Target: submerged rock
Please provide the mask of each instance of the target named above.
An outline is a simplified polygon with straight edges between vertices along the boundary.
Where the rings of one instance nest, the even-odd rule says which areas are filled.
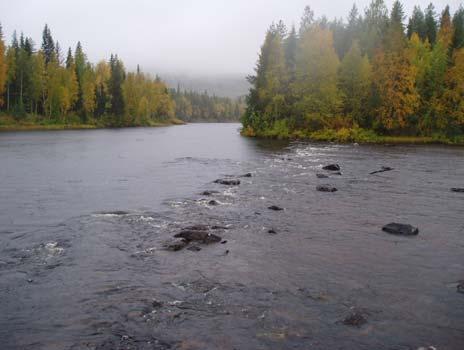
[[[464,193],[464,188],[452,188],[451,191],[453,192],[460,193]]]
[[[174,251],[179,251],[185,248],[188,244],[188,242],[184,240],[178,240],[167,244],[166,247],[167,250]]]
[[[340,171],[341,169],[339,165],[337,164],[330,164],[328,165],[323,167],[324,170],[333,171]]]
[[[251,178],[252,177],[252,173],[247,173],[245,174],[240,176],[240,177],[245,178]]]
[[[216,235],[210,233],[206,231],[192,230],[185,230],[174,236],[176,238],[181,238],[187,242],[191,242],[193,241],[200,242],[206,244],[219,243],[222,239],[222,238]]]
[[[277,234],[277,232],[273,229],[271,229],[267,231],[269,232],[267,233],[272,234]]]
[[[345,325],[357,327],[360,327],[366,323],[368,323],[367,322],[366,318],[360,313],[358,312],[354,312],[349,315],[343,320],[343,324]]]
[[[195,252],[201,251],[201,247],[194,245],[195,246],[191,246],[187,248],[187,250]]]
[[[318,173],[317,175],[316,173],[317,178],[321,178],[319,179],[325,178],[329,178],[329,176],[327,175]]]
[[[275,205],[271,205],[273,206],[268,207],[269,210],[278,211],[283,211],[284,209]]]
[[[338,190],[337,188],[327,185],[320,185],[316,187],[317,191],[322,192],[337,192]]]
[[[241,184],[240,180],[236,179],[218,179],[214,181],[215,183],[230,186],[237,186]]]
[[[374,174],[386,172],[394,170],[393,168],[386,166],[382,166],[380,170],[374,171],[369,174],[372,175]]]
[[[216,206],[219,205],[219,201],[218,203],[216,200],[212,200],[208,202],[208,205],[212,206]]]
[[[217,191],[211,190],[207,190],[203,192],[202,191],[201,195],[206,196],[211,196],[215,194],[216,194],[220,193]]]
[[[419,229],[408,224],[394,223],[390,223],[382,228],[382,230],[390,234],[408,236],[413,236],[418,235],[419,231]]]

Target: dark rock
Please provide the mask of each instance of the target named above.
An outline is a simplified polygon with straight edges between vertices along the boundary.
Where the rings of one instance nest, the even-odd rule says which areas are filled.
[[[218,203],[216,200],[212,200],[208,202],[208,205],[212,206],[216,206],[219,205],[219,201]]]
[[[320,179],[325,178],[329,178],[329,176],[324,174],[318,174],[320,173],[316,174],[317,178],[322,178]]]
[[[221,237],[217,236],[206,231],[192,230],[184,230],[178,234],[177,234],[173,237],[177,238],[181,238],[185,240],[186,242],[190,242],[194,241],[201,242],[205,244],[209,244],[216,243],[220,242],[222,239]]]
[[[240,180],[236,179],[216,179],[218,180],[214,181],[215,183],[230,186],[237,186],[241,184]]]
[[[357,312],[353,312],[343,320],[343,324],[346,325],[351,326],[360,327],[366,323],[367,323],[367,321],[365,317],[361,314]]]
[[[316,187],[317,191],[324,192],[335,192],[339,190],[337,188],[326,185],[320,185]]]
[[[464,193],[464,188],[452,188],[451,191],[453,192],[460,193]]]
[[[332,175],[337,175],[341,176],[343,174],[339,171],[337,172],[333,172]]]
[[[419,229],[408,224],[392,223],[390,223],[382,228],[382,230],[390,234],[408,236],[413,236],[418,235],[419,231]]]
[[[271,205],[273,206],[268,207],[269,210],[278,211],[283,211],[284,209],[275,205]]]
[[[229,241],[225,240],[220,243],[222,244],[227,244],[227,242]]]
[[[240,176],[240,177],[245,178],[251,178],[252,177],[252,173],[247,173],[245,174]]]
[[[193,226],[189,226],[184,229],[184,230],[201,231],[206,231],[210,228],[206,225],[191,225]]]
[[[459,280],[457,287],[457,292],[462,293],[464,294],[464,280],[460,281]]]
[[[267,233],[272,234],[277,234],[277,232],[273,229],[271,229],[267,231],[269,232]]]
[[[162,302],[157,300],[153,300],[152,303],[152,307],[157,308],[159,308],[163,306],[163,303]]]
[[[29,283],[33,283],[35,281],[32,279],[27,279],[28,284]]]
[[[374,174],[386,172],[394,170],[394,169],[390,167],[382,166],[380,170],[374,171],[369,174],[372,175]]]
[[[230,253],[229,249],[228,251],[227,249],[225,252],[226,255]]]
[[[207,190],[203,192],[202,191],[201,195],[206,196],[211,196],[220,192],[216,191],[210,190]]]
[[[179,251],[185,248],[188,244],[188,242],[184,240],[178,240],[167,244],[166,249],[172,251]]]
[[[228,230],[229,228],[225,226],[215,225],[211,226],[211,229],[214,230]]]
[[[201,247],[197,246],[191,246],[187,248],[187,250],[195,252],[201,251]]]
[[[340,171],[341,169],[339,165],[337,164],[331,164],[323,167],[324,170],[333,171]]]

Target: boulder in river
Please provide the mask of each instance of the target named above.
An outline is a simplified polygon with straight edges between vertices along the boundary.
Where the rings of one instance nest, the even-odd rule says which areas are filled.
[[[216,179],[218,180],[214,181],[215,183],[223,185],[232,186],[237,186],[241,184],[240,180],[236,179]]]
[[[374,171],[369,174],[372,175],[374,174],[386,172],[394,170],[393,168],[386,166],[382,166],[380,170]]]
[[[330,164],[328,165],[323,167],[324,170],[333,171],[340,171],[341,169],[339,165],[337,164]]]
[[[325,178],[329,178],[329,176],[325,174],[321,174],[319,173],[315,175],[318,176],[316,177],[322,179]]]
[[[343,320],[343,324],[345,325],[357,327],[360,327],[366,323],[368,323],[367,322],[366,318],[360,313],[358,312],[354,312],[349,315]]]
[[[452,188],[451,191],[453,192],[460,193],[464,193],[464,188]]]
[[[222,239],[222,238],[216,235],[212,234],[207,231],[193,230],[184,230],[174,236],[176,238],[181,238],[187,242],[193,242],[191,241],[200,242],[206,244],[219,243]]]
[[[409,236],[413,236],[418,235],[419,231],[419,229],[408,224],[394,223],[390,223],[382,228],[382,230],[390,234],[396,235]]]
[[[251,178],[252,177],[252,173],[247,173],[245,174],[240,176],[240,177],[245,178]]]
[[[216,200],[212,200],[208,202],[208,205],[212,206],[216,206],[219,205],[219,201],[218,203]]]
[[[338,190],[337,188],[327,185],[320,185],[316,187],[317,191],[322,192],[337,192]]]
[[[273,206],[268,207],[269,210],[278,211],[283,211],[284,209],[275,205],[271,205]]]

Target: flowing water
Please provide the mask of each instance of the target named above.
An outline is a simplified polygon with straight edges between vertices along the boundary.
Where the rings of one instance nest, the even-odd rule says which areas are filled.
[[[464,194],[451,192],[450,187],[464,187],[464,149],[438,146],[366,146],[267,141],[243,138],[238,134],[239,124],[197,124],[164,128],[16,133],[0,133],[0,349],[375,349],[405,350],[433,346],[438,349],[464,349],[464,295],[456,290],[460,280],[464,280]],[[190,225],[220,226],[213,232],[222,238],[223,244],[200,245],[173,252],[165,248],[174,235]],[[381,227],[391,222],[409,223],[420,228],[418,237],[398,237],[382,232]],[[319,180],[322,165],[336,162],[342,166],[342,174]],[[241,186],[226,186],[213,183],[214,179],[251,173],[253,177],[241,177]],[[344,324],[345,317],[357,312],[368,322],[357,327]],[[335,186],[339,192],[323,193],[315,190],[320,183]],[[393,171],[368,175],[382,166],[394,167]],[[204,190],[219,191],[211,196],[201,195]],[[267,209],[271,205],[282,207],[282,212]]]

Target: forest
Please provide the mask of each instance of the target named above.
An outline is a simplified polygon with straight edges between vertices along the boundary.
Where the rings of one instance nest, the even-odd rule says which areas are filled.
[[[408,20],[401,2],[395,1],[390,11],[383,0],[373,0],[362,14],[354,4],[346,22],[338,19],[330,21],[325,17],[316,18],[311,8],[306,6],[298,29],[293,26],[289,31],[282,21],[272,24],[267,32],[253,76],[247,77],[252,87],[247,98],[247,109],[242,119],[244,135],[285,138],[308,138],[316,140],[355,142],[370,142],[404,138],[451,143],[462,143],[464,131],[464,10],[462,6],[452,15],[448,6],[438,13],[432,3],[424,10],[417,6]]]
[[[49,27],[45,25],[40,48],[36,49],[33,40],[21,33],[19,39],[15,31],[10,46],[6,45],[0,28],[0,127],[4,129],[22,127],[62,128],[67,126],[84,127],[106,127],[143,126],[201,121],[237,121],[243,113],[244,101],[193,92],[182,92],[170,89],[161,79],[142,72],[139,65],[134,73],[126,71],[124,64],[117,55],[112,55],[108,61],[103,60],[95,64],[90,63],[83,49],[82,44],[78,42],[74,51],[70,48],[64,54],[58,41],[54,41]]]

